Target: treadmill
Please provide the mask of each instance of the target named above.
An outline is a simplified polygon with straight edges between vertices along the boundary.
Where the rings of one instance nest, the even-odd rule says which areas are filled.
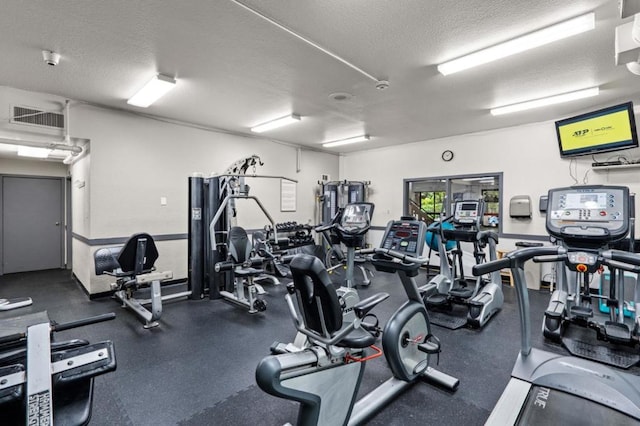
[[[565,240],[566,246],[550,246],[526,248],[509,253],[505,258],[472,267],[475,276],[510,267],[513,275],[518,299],[521,330],[521,349],[512,372],[512,377],[485,425],[565,424],[638,425],[640,421],[640,377],[585,359],[547,352],[532,347],[528,292],[525,280],[524,263],[530,259],[539,262],[564,262],[569,269],[581,272],[592,272],[603,266],[640,273],[640,254],[607,249],[609,243],[626,237],[629,227],[629,188],[618,186],[591,185],[551,189],[548,195],[549,206],[546,223],[547,231],[553,236]]]

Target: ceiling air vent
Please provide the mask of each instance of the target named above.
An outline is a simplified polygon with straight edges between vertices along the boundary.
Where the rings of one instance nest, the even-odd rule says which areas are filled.
[[[64,129],[64,114],[45,111],[27,107],[13,106],[13,115],[11,119],[11,123],[19,123],[58,129]]]

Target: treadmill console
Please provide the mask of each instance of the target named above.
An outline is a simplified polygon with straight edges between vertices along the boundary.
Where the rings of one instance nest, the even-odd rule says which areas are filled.
[[[568,242],[589,244],[606,243],[624,238],[629,233],[629,188],[620,186],[589,185],[551,189],[548,194],[548,212],[546,222],[547,231],[553,236]]]
[[[481,219],[484,213],[483,210],[482,202],[478,201],[456,201],[455,206],[453,220],[454,224],[467,225],[479,225]]]
[[[393,250],[399,252],[404,253],[409,256],[414,257],[421,257],[423,250],[425,241],[426,225],[424,222],[416,220],[397,220],[388,222],[386,230],[381,243],[380,248]]]

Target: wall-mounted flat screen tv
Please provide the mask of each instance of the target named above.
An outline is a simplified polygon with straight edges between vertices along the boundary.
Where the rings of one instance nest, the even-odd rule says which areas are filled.
[[[555,122],[561,157],[568,157],[593,154],[620,150],[629,148],[638,147],[638,141],[632,102],[617,105]]]

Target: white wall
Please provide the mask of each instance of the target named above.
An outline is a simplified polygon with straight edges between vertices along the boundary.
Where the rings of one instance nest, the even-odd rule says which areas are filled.
[[[74,188],[74,230],[87,239],[126,237],[136,232],[147,232],[153,235],[164,234],[186,234],[188,227],[188,178],[193,172],[222,173],[235,161],[253,154],[259,155],[265,164],[255,170],[257,174],[284,176],[299,180],[297,187],[297,212],[280,212],[280,179],[247,179],[252,194],[259,198],[276,222],[289,221],[308,222],[314,219],[316,183],[322,173],[338,175],[338,156],[310,151],[302,151],[301,171],[296,173],[296,148],[267,140],[219,133],[106,109],[81,104],[72,106],[73,136],[90,139],[90,154],[72,166],[72,180],[85,182],[84,188]],[[187,239],[157,242],[160,258],[156,265],[160,270],[172,270],[176,279],[187,278]],[[261,228],[268,223],[256,205],[244,200],[237,204],[239,212],[238,224],[248,228]],[[85,284],[91,293],[108,291],[108,281],[96,278],[91,270],[90,282]],[[84,262],[91,258],[96,248],[74,243],[76,249],[89,251],[78,257]],[[160,205],[160,197],[167,197],[167,206]]]
[[[537,211],[539,197],[546,194],[549,188],[574,185],[576,181],[569,174],[570,165],[579,183],[627,185],[635,193],[640,192],[640,169],[615,170],[594,172],[591,167],[592,160],[590,156],[572,160],[560,159],[553,121],[414,143],[396,147],[357,152],[341,156],[340,169],[342,179],[367,179],[372,181],[371,201],[377,205],[373,225],[383,226],[388,221],[401,215],[403,210],[403,179],[499,172],[503,172],[503,232],[512,234],[545,235],[545,216]],[[528,195],[532,198],[533,216],[531,220],[517,220],[508,217],[508,202],[514,195]],[[623,155],[630,159],[640,159],[640,149],[597,155],[599,161]],[[442,161],[441,152],[448,148],[456,154],[451,162]]]
[[[499,172],[503,172],[503,199],[502,233],[545,236],[545,216],[538,211],[538,199],[551,188],[575,185],[576,181],[570,176],[570,166],[579,183],[627,185],[633,193],[640,193],[640,169],[615,170],[594,172],[591,167],[592,160],[590,156],[569,160],[560,158],[553,120],[521,126],[420,142],[394,147],[351,153],[340,157],[340,179],[363,179],[372,181],[370,201],[376,204],[373,225],[384,226],[387,221],[399,217],[403,212],[403,179]],[[532,220],[511,219],[508,215],[508,205],[510,198],[516,195],[529,195],[532,200]],[[640,159],[640,148],[618,152],[598,155],[597,160],[602,161],[623,155],[630,160]],[[507,251],[514,249],[517,239],[501,238],[498,248]],[[455,155],[453,161],[445,162],[441,159],[441,153],[449,148]],[[382,231],[373,231],[370,240],[376,245],[382,236]],[[639,204],[636,199],[636,212]],[[437,257],[432,260],[437,263]]]
[[[295,221],[306,223],[314,221],[317,182],[323,173],[338,177],[339,164],[337,155],[302,150],[300,172],[296,170],[296,148],[265,139],[233,135],[76,102],[72,102],[69,117],[71,137],[90,139],[86,153],[70,167],[57,163],[0,159],[0,173],[66,176],[68,168],[72,181],[72,230],[81,237],[73,241],[73,271],[90,293],[109,291],[109,279],[95,276],[93,265],[93,254],[98,247],[90,240],[127,237],[136,232],[147,232],[153,235],[186,234],[188,227],[188,178],[193,172],[222,173],[235,161],[254,154],[259,155],[265,164],[254,171],[258,174],[285,176],[297,180],[297,212],[280,212],[280,179],[247,179],[252,194],[259,198],[276,222]],[[0,138],[30,137],[39,140],[44,138],[60,140],[62,131],[39,133],[38,129],[9,123],[8,114],[12,105],[23,105],[61,113],[65,98],[4,87],[0,87]],[[156,266],[162,270],[172,270],[176,279],[187,278],[187,239],[157,242],[160,257]],[[268,223],[257,207],[245,201],[238,203],[238,225],[250,228],[261,228]],[[167,197],[167,206],[160,206],[160,197]]]

